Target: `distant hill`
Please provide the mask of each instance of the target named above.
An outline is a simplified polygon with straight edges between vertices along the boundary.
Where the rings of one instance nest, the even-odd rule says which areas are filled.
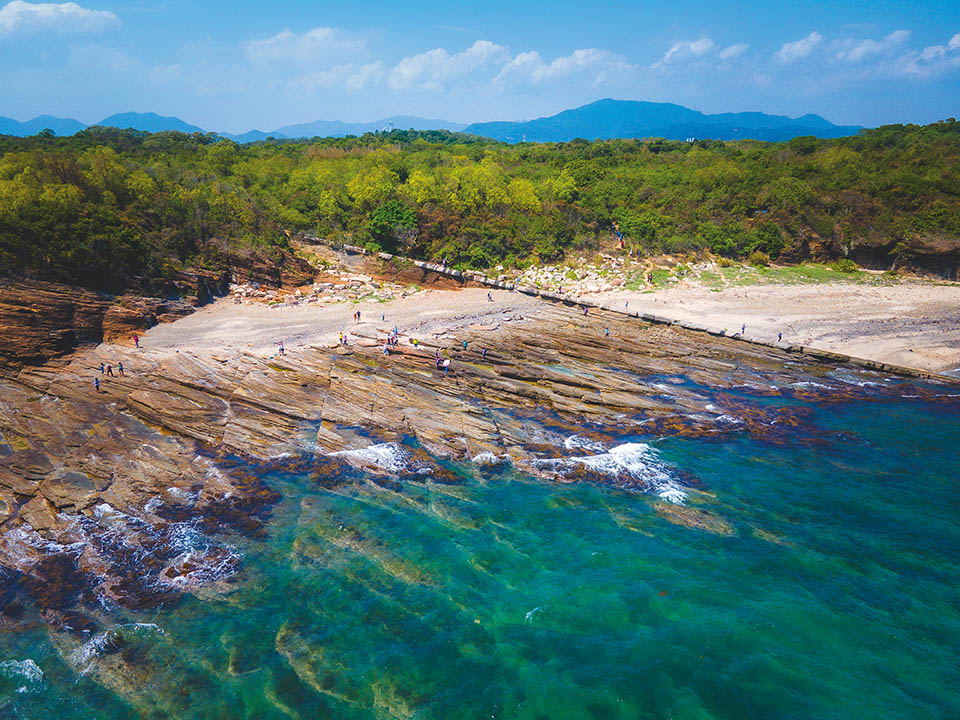
[[[569,141],[575,138],[594,139],[659,137],[669,139],[750,139],[781,141],[804,135],[831,138],[856,134],[862,128],[858,126],[837,126],[819,116],[810,114],[797,118],[755,112],[707,114],[675,104],[605,99],[581,107],[526,122],[491,122],[470,124],[464,132],[507,142],[554,142]]]
[[[272,137],[276,139],[287,139],[287,136],[276,132],[269,133],[258,130],[252,130],[241,134],[235,134],[222,132],[217,134],[223,137],[227,138],[241,144],[262,141]]]
[[[349,135],[362,135],[368,132],[375,132],[387,129],[409,130],[441,130],[462,131],[467,125],[438,119],[429,119],[412,116],[392,116],[380,120],[364,123],[349,123],[341,121],[330,121],[320,120],[308,123],[290,125],[279,128],[272,135],[292,138],[315,137],[341,137]]]
[[[41,115],[25,122],[20,122],[11,118],[0,116],[0,134],[10,135],[23,137],[35,135],[44,129],[48,128],[54,131],[56,135],[61,136],[71,135],[87,127],[82,123],[73,119],[55,117],[50,115]]]
[[[524,122],[489,122],[466,125],[443,120],[400,115],[365,123],[319,120],[313,122],[287,125],[268,132],[255,129],[241,134],[218,133],[223,137],[242,143],[262,141],[268,138],[287,139],[357,135],[389,129],[440,130],[460,131],[507,142],[560,142],[576,138],[593,139],[659,137],[670,139],[705,138],[725,140],[748,139],[781,141],[804,135],[831,138],[856,134],[862,128],[858,126],[838,126],[817,115],[809,114],[797,118],[756,112],[707,114],[675,104],[605,99],[551,116]],[[114,114],[100,121],[97,125],[151,132],[178,131],[186,133],[207,132],[176,117],[167,117],[152,113],[129,113]],[[59,136],[70,135],[88,126],[76,120],[42,115],[24,123],[0,115],[0,134],[23,136],[33,135],[49,127]]]
[[[122,129],[133,129],[148,132],[177,131],[187,133],[205,133],[205,130],[197,126],[191,125],[176,117],[165,117],[151,112],[145,113],[127,112],[129,113],[114,114],[95,124],[106,127],[114,127]]]

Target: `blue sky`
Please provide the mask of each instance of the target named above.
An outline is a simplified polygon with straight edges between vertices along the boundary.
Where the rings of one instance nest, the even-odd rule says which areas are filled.
[[[154,111],[218,131],[271,130],[281,125],[318,119],[368,121],[399,113],[466,121],[530,119],[605,97],[679,103],[707,112],[755,110],[792,115],[815,112],[836,123],[874,125],[891,122],[929,122],[960,114],[960,4],[957,0],[812,2],[572,2],[528,3],[493,0],[465,4],[419,0],[383,3],[158,1],[40,3],[0,0],[0,114],[24,121],[43,112],[93,122],[119,111]]]

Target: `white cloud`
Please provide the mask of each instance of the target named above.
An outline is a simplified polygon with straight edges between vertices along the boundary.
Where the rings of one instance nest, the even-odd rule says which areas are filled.
[[[822,43],[824,39],[822,35],[816,31],[812,31],[807,37],[793,42],[785,43],[778,52],[774,54],[774,58],[779,61],[785,63],[789,63],[807,57],[816,47]]]
[[[853,41],[847,41],[844,48],[837,55],[838,59],[854,62],[858,62],[869,56],[886,53],[892,50],[906,41],[910,37],[910,32],[905,30],[897,30],[878,40],[866,39],[859,42]]]
[[[901,57],[896,66],[899,73],[921,77],[927,77],[960,67],[960,33],[952,36],[945,45],[937,45],[929,46],[920,51],[913,51]]]
[[[296,79],[292,84],[299,89],[311,92],[324,89],[342,88],[349,92],[355,92],[378,85],[386,75],[383,63],[377,62],[361,65],[350,63],[342,64],[323,70],[308,73]]]
[[[510,57],[506,48],[488,41],[477,41],[469,49],[450,55],[442,47],[404,58],[390,71],[389,84],[393,90],[438,90],[448,81],[457,78],[462,78],[489,65],[504,62]]]
[[[157,83],[171,83],[179,81],[187,70],[183,64],[171,64],[169,65],[160,65],[152,67],[149,72],[149,76],[151,80]]]
[[[740,43],[728,47],[718,52],[717,57],[722,60],[729,60],[738,57],[743,54],[748,50],[749,46],[744,43]]]
[[[248,58],[256,64],[284,64],[305,66],[320,62],[343,62],[358,54],[364,53],[366,49],[365,43],[360,39],[334,28],[318,27],[301,34],[296,34],[289,30],[285,30],[267,39],[250,41],[245,46],[245,51]]]
[[[672,62],[685,59],[700,57],[714,49],[715,45],[713,41],[709,38],[702,38],[694,41],[683,41],[675,43],[665,54],[660,60],[653,64],[652,68],[657,68]]]
[[[0,8],[0,36],[11,35],[21,32],[39,31],[78,35],[106,30],[120,25],[120,21],[113,12],[87,9],[73,2],[61,3],[30,3],[19,0],[14,0]]]
[[[539,84],[576,75],[586,75],[592,84],[601,84],[636,69],[622,57],[604,50],[591,48],[576,50],[568,56],[561,56],[547,64],[536,51],[520,53],[504,66],[493,82],[497,85],[513,80]]]

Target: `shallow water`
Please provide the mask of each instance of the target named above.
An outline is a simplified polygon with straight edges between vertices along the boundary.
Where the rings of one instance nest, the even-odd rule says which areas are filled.
[[[217,717],[388,718],[960,718],[960,492],[956,483],[960,420],[956,407],[907,398],[816,405],[812,417],[823,444],[767,444],[744,433],[718,440],[630,436],[617,441],[650,446],[627,459],[659,483],[646,493],[588,484],[554,484],[509,468],[458,467],[464,484],[355,482],[326,489],[306,475],[277,473],[268,480],[282,495],[263,538],[227,537],[226,541],[243,559],[235,591],[224,595],[210,593],[138,615],[104,607],[116,629],[75,639],[50,634],[41,623],[26,631],[0,633],[0,717],[37,718]],[[671,523],[661,512],[657,489],[682,474],[700,482],[685,493],[684,507],[705,509],[726,521],[733,534],[720,535]],[[599,455],[605,450],[575,439],[559,450],[565,457]]]

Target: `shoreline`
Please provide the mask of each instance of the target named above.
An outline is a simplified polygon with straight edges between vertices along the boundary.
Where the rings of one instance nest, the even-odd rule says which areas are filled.
[[[502,289],[503,283],[484,284],[478,277],[469,277],[485,286],[456,289],[429,289],[386,302],[351,301],[325,305],[270,306],[260,303],[236,304],[225,298],[173,323],[160,324],[143,333],[143,341],[156,350],[207,349],[212,352],[235,351],[270,354],[281,340],[288,346],[336,346],[341,331],[362,344],[374,343],[396,325],[403,335],[438,335],[471,326],[491,326],[534,311],[544,301],[605,311],[649,323],[669,325],[806,355],[829,362],[848,362],[871,369],[956,383],[960,378],[949,373],[960,370],[960,286],[913,283],[884,287],[865,287],[853,285],[755,286],[716,292],[686,284],[653,292],[621,290],[575,298],[528,287]],[[360,309],[361,323],[351,322],[352,313]],[[783,332],[783,341],[777,342],[777,332]]]

